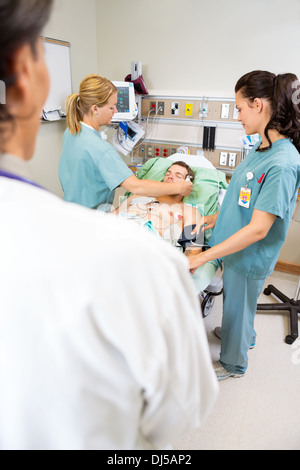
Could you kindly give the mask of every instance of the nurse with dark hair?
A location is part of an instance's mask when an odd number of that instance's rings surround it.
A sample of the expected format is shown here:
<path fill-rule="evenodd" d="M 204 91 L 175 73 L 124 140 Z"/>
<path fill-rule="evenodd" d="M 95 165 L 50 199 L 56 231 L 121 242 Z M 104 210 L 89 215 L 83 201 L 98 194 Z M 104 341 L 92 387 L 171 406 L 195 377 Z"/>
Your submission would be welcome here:
<path fill-rule="evenodd" d="M 273 271 L 286 236 L 294 209 L 300 184 L 300 131 L 299 82 L 296 76 L 290 73 L 278 75 L 265 71 L 253 71 L 240 78 L 235 87 L 237 109 L 239 113 L 239 119 L 248 135 L 259 133 L 261 139 L 234 172 L 219 214 L 215 216 L 216 224 L 210 242 L 210 249 L 194 257 L 190 257 L 190 267 L 192 272 L 198 267 L 213 259 L 222 259 L 224 264 L 224 295 L 222 328 L 216 328 L 216 334 L 221 340 L 221 350 L 220 361 L 215 364 L 216 373 L 219 380 L 223 380 L 229 377 L 241 377 L 245 374 L 248 364 L 248 349 L 254 347 L 256 339 L 254 328 L 254 320 L 258 299 L 266 279 Z M 210 228 L 214 225 L 215 221 L 210 218 L 205 220 Z"/>

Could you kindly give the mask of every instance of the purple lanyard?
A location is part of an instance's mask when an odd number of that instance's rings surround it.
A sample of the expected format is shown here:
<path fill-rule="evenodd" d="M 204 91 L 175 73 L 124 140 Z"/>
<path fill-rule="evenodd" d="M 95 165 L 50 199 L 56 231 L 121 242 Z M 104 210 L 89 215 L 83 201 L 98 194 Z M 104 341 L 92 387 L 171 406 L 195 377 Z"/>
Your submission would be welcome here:
<path fill-rule="evenodd" d="M 0 176 L 11 179 L 19 181 L 32 185 L 41 189 L 46 189 L 41 186 L 37 184 L 29 179 L 21 177 L 5 171 L 1 170 L 0 171 Z"/>

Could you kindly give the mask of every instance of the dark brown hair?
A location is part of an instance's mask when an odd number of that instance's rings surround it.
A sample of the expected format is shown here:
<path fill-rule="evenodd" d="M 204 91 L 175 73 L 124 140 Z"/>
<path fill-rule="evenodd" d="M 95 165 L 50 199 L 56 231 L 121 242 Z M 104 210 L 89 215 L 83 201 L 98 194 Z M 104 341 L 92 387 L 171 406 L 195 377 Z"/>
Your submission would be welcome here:
<path fill-rule="evenodd" d="M 173 162 L 171 166 L 176 165 L 180 166 L 186 169 L 188 173 L 188 176 L 190 176 L 190 181 L 193 182 L 195 177 L 195 175 L 193 171 L 189 166 L 189 165 L 182 161 Z"/>
<path fill-rule="evenodd" d="M 12 74 L 12 61 L 15 50 L 19 47 L 25 44 L 30 44 L 34 53 L 37 40 L 49 18 L 52 8 L 53 0 L 0 0 L 0 80 L 5 83 L 6 88 L 14 84 L 15 78 Z M 9 113 L 5 104 L 0 104 L 0 124 L 6 122 L 13 121 Z"/>
<path fill-rule="evenodd" d="M 300 84 L 296 74 L 289 73 L 276 75 L 270 72 L 257 70 L 246 74 L 239 79 L 235 87 L 235 92 L 240 91 L 243 97 L 251 103 L 257 98 L 263 98 L 269 101 L 272 112 L 270 120 L 265 129 L 265 135 L 270 145 L 266 148 L 260 150 L 263 151 L 271 148 L 272 144 L 268 134 L 269 129 L 275 129 L 282 135 L 291 139 L 298 151 L 300 151 L 300 109 L 299 105 L 300 101 Z"/>

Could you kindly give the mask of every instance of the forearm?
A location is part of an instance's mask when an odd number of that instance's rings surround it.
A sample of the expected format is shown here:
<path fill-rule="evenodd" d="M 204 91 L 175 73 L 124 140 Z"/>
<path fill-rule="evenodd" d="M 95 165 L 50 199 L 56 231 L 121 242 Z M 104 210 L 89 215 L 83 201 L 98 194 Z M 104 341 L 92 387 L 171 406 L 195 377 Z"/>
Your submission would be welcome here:
<path fill-rule="evenodd" d="M 135 185 L 135 189 L 134 193 L 138 194 L 142 196 L 146 196 L 161 197 L 159 196 L 178 194 L 179 192 L 178 186 L 176 183 L 172 184 L 168 184 L 160 182 L 153 181 L 147 180 L 138 180 Z"/>
<path fill-rule="evenodd" d="M 261 232 L 259 232 L 249 224 L 245 227 L 234 234 L 223 242 L 203 252 L 203 257 L 206 262 L 221 258 L 240 251 L 255 243 L 263 238 Z"/>
<path fill-rule="evenodd" d="M 192 190 L 192 183 L 188 182 L 174 183 L 173 184 L 147 180 L 141 180 L 134 176 L 132 176 L 124 181 L 121 185 L 123 188 L 132 193 L 141 195 L 142 196 L 147 196 L 158 197 L 168 195 L 176 195 L 181 194 L 184 196 L 189 195 Z"/>
<path fill-rule="evenodd" d="M 206 262 L 221 258 L 240 251 L 257 242 L 265 238 L 269 231 L 275 220 L 276 216 L 261 211 L 255 210 L 251 221 L 249 224 L 238 231 L 230 237 L 217 245 L 195 257 L 190 263 L 191 269 L 197 268 L 199 266 L 206 263 Z"/>

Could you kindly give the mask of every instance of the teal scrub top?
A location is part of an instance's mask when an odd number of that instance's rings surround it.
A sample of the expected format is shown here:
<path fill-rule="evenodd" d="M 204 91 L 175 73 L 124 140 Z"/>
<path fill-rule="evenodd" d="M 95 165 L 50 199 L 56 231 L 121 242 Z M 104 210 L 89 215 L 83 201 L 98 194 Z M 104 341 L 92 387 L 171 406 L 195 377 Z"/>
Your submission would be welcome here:
<path fill-rule="evenodd" d="M 300 181 L 300 155 L 289 139 L 282 139 L 273 143 L 272 148 L 264 152 L 258 152 L 259 142 L 250 152 L 245 159 L 236 169 L 229 184 L 209 245 L 214 246 L 222 242 L 250 223 L 254 208 L 277 216 L 273 225 L 265 238 L 234 254 L 224 257 L 224 264 L 252 279 L 264 279 L 272 273 L 279 256 L 280 250 L 285 240 L 295 205 Z M 254 178 L 249 182 L 248 186 L 252 191 L 249 208 L 241 207 L 238 203 L 241 188 L 247 185 L 247 175 L 250 171 L 254 174 Z"/>
<path fill-rule="evenodd" d="M 64 200 L 77 203 L 90 208 L 95 208 L 102 204 L 112 204 L 114 199 L 114 193 L 116 188 L 128 178 L 134 175 L 112 145 L 105 141 L 96 130 L 81 123 L 81 131 L 75 135 L 71 135 L 68 129 L 64 132 L 62 153 L 59 164 L 59 176 L 64 194 Z"/>

